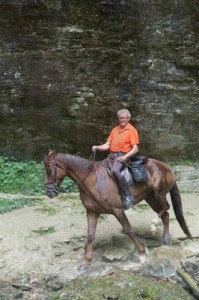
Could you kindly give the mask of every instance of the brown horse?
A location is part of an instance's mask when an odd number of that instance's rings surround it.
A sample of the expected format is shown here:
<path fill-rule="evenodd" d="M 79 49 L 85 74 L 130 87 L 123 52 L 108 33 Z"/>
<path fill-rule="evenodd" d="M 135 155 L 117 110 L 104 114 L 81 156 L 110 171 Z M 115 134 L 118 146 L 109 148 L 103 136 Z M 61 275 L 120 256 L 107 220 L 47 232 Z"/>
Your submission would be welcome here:
<path fill-rule="evenodd" d="M 94 240 L 98 217 L 102 214 L 113 214 L 122 226 L 124 231 L 134 243 L 138 251 L 140 258 L 144 256 L 145 250 L 136 237 L 132 229 L 125 213 L 123 210 L 118 188 L 116 184 L 109 175 L 101 162 L 91 162 L 83 158 L 68 154 L 62 154 L 51 151 L 44 159 L 45 171 L 46 169 L 45 188 L 46 194 L 51 198 L 55 197 L 59 192 L 59 187 L 65 176 L 70 177 L 78 186 L 81 200 L 86 209 L 87 213 L 88 229 L 87 244 L 85 252 L 85 256 L 82 263 L 82 267 L 88 265 L 92 259 L 93 242 Z M 173 174 L 169 166 L 160 161 L 153 159 L 149 159 L 145 165 L 149 175 L 149 181 L 132 185 L 130 189 L 134 197 L 134 205 L 143 200 L 145 200 L 158 215 L 162 220 L 164 227 L 162 242 L 165 244 L 170 244 L 169 223 L 169 212 L 168 214 L 169 204 L 166 199 L 166 195 L 169 191 L 175 215 L 183 231 L 188 238 L 191 238 L 191 234 L 184 219 L 180 194 Z"/>

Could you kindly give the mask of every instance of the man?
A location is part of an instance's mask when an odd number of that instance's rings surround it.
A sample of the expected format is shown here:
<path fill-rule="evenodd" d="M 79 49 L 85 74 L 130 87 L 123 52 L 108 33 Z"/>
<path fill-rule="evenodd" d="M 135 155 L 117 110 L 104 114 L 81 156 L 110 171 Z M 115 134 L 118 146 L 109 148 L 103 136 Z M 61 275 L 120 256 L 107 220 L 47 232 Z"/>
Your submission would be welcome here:
<path fill-rule="evenodd" d="M 137 129 L 129 123 L 131 116 L 130 112 L 126 109 L 122 109 L 117 112 L 118 119 L 119 121 L 119 125 L 113 128 L 108 138 L 106 143 L 101 145 L 91 147 L 93 152 L 97 150 L 101 151 L 105 151 L 109 150 L 110 152 L 109 156 L 113 161 L 112 171 L 113 175 L 116 180 L 119 187 L 122 201 L 124 210 L 129 209 L 133 204 L 133 197 L 129 189 L 129 186 L 121 172 L 125 167 L 125 162 L 127 161 L 138 152 L 139 139 Z"/>

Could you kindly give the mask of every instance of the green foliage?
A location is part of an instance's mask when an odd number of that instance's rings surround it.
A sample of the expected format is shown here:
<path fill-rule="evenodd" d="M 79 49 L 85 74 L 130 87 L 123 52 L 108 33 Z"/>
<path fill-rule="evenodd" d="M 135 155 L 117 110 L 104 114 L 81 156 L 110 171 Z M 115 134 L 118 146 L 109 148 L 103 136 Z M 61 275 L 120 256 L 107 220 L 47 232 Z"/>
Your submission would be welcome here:
<path fill-rule="evenodd" d="M 37 209 L 37 211 L 39 211 L 46 214 L 50 216 L 55 215 L 57 213 L 57 209 L 51 206 L 44 205 L 42 208 Z"/>
<path fill-rule="evenodd" d="M 150 210 L 150 206 L 147 204 L 141 204 L 139 203 L 136 207 L 137 210 L 145 211 Z"/>
<path fill-rule="evenodd" d="M 187 159 L 178 159 L 180 160 L 171 161 L 173 160 L 169 161 L 169 160 L 165 162 L 169 165 L 172 166 L 196 166 L 199 164 L 193 160 Z"/>
<path fill-rule="evenodd" d="M 194 189 L 184 188 L 179 188 L 180 193 L 183 194 L 194 194 L 195 192 L 195 190 Z"/>
<path fill-rule="evenodd" d="M 108 220 L 106 219 L 108 219 L 107 215 L 100 215 L 98 219 L 98 223 L 107 222 Z"/>
<path fill-rule="evenodd" d="M 40 195 L 44 194 L 44 190 L 45 172 L 44 167 L 42 162 L 38 163 L 33 161 L 25 162 L 18 162 L 9 160 L 6 158 L 0 157 L 0 192 L 5 193 L 10 193 L 14 194 L 17 193 L 21 193 L 27 195 Z M 64 186 L 64 191 L 70 192 L 78 190 L 76 186 L 71 179 L 65 178 L 64 182 L 65 188 Z"/>
<path fill-rule="evenodd" d="M 32 161 L 28 162 L 22 162 L 10 161 L 5 158 L 0 157 L 0 162 L 0 192 L 5 193 L 22 193 L 26 195 L 39 195 L 44 194 L 44 168 L 42 163 L 37 163 Z"/>
<path fill-rule="evenodd" d="M 65 177 L 62 183 L 62 187 L 63 191 L 67 193 L 76 192 L 78 191 L 77 185 L 69 178 L 67 177 Z"/>
<path fill-rule="evenodd" d="M 42 200 L 40 199 L 32 199 L 23 197 L 19 197 L 19 198 L 8 199 L 0 198 L 0 213 L 5 213 L 14 209 L 24 208 L 22 207 L 26 206 L 32 206 L 36 203 Z"/>
<path fill-rule="evenodd" d="M 55 232 L 56 231 L 54 227 L 55 226 L 51 226 L 47 228 L 41 227 L 37 230 L 33 230 L 33 232 L 40 236 L 47 234 L 51 234 Z"/>
<path fill-rule="evenodd" d="M 130 49 L 138 50 L 139 46 L 137 42 L 138 41 L 130 40 L 130 39 L 124 42 L 125 48 Z"/>

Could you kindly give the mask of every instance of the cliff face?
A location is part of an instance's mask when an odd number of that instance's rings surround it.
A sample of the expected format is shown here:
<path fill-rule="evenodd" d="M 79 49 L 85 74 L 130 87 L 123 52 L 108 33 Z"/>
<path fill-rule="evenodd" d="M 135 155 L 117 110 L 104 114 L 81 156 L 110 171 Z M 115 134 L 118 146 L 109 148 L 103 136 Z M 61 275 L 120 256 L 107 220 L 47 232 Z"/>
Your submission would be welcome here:
<path fill-rule="evenodd" d="M 133 124 L 138 128 L 141 142 L 140 153 L 160 159 L 196 159 L 199 155 L 199 27 L 199 5 L 197 0 L 179 0 L 175 1 L 149 0 L 107 0 L 103 1 L 47 0 L 42 1 L 36 0 L 1 0 L 0 39 L 0 87 L 1 91 L 0 112 L 1 116 L 0 133 L 1 144 L 0 155 L 6 155 L 28 159 L 42 159 L 49 149 L 55 148 L 61 152 L 80 152 L 82 156 L 89 157 L 92 145 L 105 142 L 111 128 L 117 124 L 116 111 L 124 107 L 131 111 Z"/>

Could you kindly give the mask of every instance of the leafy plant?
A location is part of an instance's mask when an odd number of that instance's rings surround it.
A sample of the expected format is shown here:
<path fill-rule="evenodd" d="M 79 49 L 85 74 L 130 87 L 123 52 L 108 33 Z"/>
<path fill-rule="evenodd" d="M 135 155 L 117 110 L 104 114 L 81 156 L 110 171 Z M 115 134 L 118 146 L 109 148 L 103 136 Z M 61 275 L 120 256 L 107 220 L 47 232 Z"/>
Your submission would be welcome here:
<path fill-rule="evenodd" d="M 98 221 L 98 223 L 107 222 L 108 220 L 106 219 L 108 219 L 107 215 L 100 215 Z"/>
<path fill-rule="evenodd" d="M 5 213 L 14 209 L 17 209 L 22 208 L 26 206 L 32 206 L 36 203 L 41 201 L 41 199 L 34 199 L 22 197 L 20 197 L 11 199 L 0 198 L 0 213 Z"/>
<path fill-rule="evenodd" d="M 0 157 L 0 192 L 5 193 L 22 193 L 26 195 L 40 195 L 44 194 L 44 187 L 45 173 L 43 163 L 38 163 L 33 161 L 25 162 L 17 162 L 13 160 L 9 160 L 5 157 Z M 77 191 L 77 187 L 71 179 L 66 178 L 63 182 L 64 185 L 63 190 L 65 192 L 71 192 Z"/>
<path fill-rule="evenodd" d="M 54 227 L 55 226 L 51 226 L 47 228 L 41 227 L 37 230 L 33 230 L 33 232 L 41 236 L 42 235 L 54 233 L 56 231 Z"/>
<path fill-rule="evenodd" d="M 138 204 L 137 207 L 138 209 L 143 211 L 150 210 L 150 206 L 147 204 Z"/>
<path fill-rule="evenodd" d="M 1 168 L 0 177 L 0 192 L 7 193 L 22 193 L 26 195 L 32 195 L 30 194 L 39 195 L 44 194 L 44 169 L 42 163 L 37 163 L 32 161 L 28 162 L 22 162 L 10 161 L 5 158 L 0 157 L 0 170 Z"/>
<path fill-rule="evenodd" d="M 197 166 L 198 164 L 196 161 L 188 159 L 180 159 L 178 160 L 173 161 L 171 160 L 172 161 L 167 160 L 166 163 L 171 166 Z"/>
<path fill-rule="evenodd" d="M 38 208 L 37 211 L 42 211 L 40 212 L 45 213 L 50 216 L 51 216 L 55 214 L 56 214 L 57 210 L 57 209 L 51 206 L 44 205 L 42 208 Z"/>

